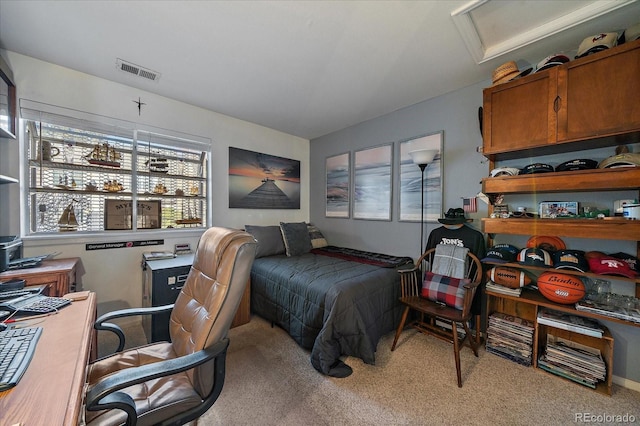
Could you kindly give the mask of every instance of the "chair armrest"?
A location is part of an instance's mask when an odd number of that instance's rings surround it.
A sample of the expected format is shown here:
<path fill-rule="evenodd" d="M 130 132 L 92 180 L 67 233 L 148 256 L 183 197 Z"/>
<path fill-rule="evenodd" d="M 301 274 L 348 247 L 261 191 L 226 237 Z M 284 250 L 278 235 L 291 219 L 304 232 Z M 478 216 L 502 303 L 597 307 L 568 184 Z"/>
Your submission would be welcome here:
<path fill-rule="evenodd" d="M 397 270 L 401 275 L 415 272 L 419 270 L 419 269 L 417 266 L 413 265 L 412 267 L 402 268 L 403 269 L 399 268 Z"/>
<path fill-rule="evenodd" d="M 135 425 L 137 416 L 134 400 L 128 395 L 119 391 L 127 387 L 147 381 L 186 371 L 203 364 L 215 358 L 220 358 L 223 363 L 229 343 L 228 337 L 209 347 L 194 353 L 181 357 L 133 368 L 126 369 L 106 377 L 91 388 L 86 395 L 86 408 L 91 411 L 97 411 L 105 409 L 121 409 L 128 414 L 127 425 Z"/>
<path fill-rule="evenodd" d="M 133 316 L 152 315 L 172 311 L 174 304 L 155 307 L 141 308 L 133 308 L 114 311 L 101 315 L 94 323 L 94 328 L 97 330 L 110 331 L 117 335 L 119 340 L 119 344 L 116 352 L 120 352 L 124 349 L 125 341 L 125 337 L 124 333 L 120 327 L 114 323 L 106 322 L 118 318 Z"/>

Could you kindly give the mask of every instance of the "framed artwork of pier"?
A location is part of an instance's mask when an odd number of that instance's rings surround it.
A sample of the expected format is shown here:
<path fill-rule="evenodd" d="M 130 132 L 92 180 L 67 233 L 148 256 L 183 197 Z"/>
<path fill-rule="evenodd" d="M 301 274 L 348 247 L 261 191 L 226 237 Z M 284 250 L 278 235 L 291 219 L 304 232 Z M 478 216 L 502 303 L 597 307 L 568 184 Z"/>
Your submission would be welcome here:
<path fill-rule="evenodd" d="M 326 208 L 325 217 L 349 218 L 350 192 L 350 155 L 348 152 L 343 154 L 332 156 L 326 158 Z"/>
<path fill-rule="evenodd" d="M 300 209 L 300 161 L 237 148 L 229 147 L 229 208 L 266 209 Z"/>

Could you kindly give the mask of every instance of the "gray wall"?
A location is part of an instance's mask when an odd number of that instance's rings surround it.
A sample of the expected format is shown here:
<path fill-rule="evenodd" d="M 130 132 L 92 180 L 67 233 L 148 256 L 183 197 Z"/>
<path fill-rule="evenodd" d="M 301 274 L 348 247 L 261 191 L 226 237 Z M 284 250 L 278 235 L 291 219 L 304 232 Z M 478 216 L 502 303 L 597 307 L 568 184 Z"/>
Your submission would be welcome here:
<path fill-rule="evenodd" d="M 414 256 L 420 251 L 420 223 L 398 221 L 398 181 L 394 179 L 392 206 L 392 222 L 331 218 L 325 218 L 325 176 L 324 163 L 327 156 L 353 151 L 386 143 L 402 141 L 420 135 L 444 131 L 443 174 L 443 210 L 462 206 L 462 197 L 474 196 L 481 190 L 480 179 L 487 175 L 487 164 L 484 157 L 475 150 L 483 144 L 477 117 L 479 108 L 482 104 L 482 89 L 487 85 L 483 82 L 357 125 L 311 141 L 311 157 L 310 220 L 321 229 L 331 244 L 351 247 L 371 251 L 382 251 L 390 254 Z M 480 230 L 480 218 L 486 214 L 486 205 L 479 203 L 479 212 L 468 216 L 475 220 L 469 225 Z M 425 238 L 432 229 L 441 225 L 437 222 L 425 225 Z M 394 174 L 397 175 L 397 158 L 394 158 Z M 394 156 L 398 147 L 394 147 Z"/>
<path fill-rule="evenodd" d="M 330 244 L 417 258 L 420 251 L 420 223 L 398 222 L 398 183 L 395 177 L 391 221 L 371 221 L 325 217 L 325 157 L 407 139 L 420 135 L 444 130 L 443 177 L 443 212 L 452 207 L 462 207 L 462 197 L 473 196 L 481 190 L 480 180 L 488 175 L 489 169 L 484 157 L 475 150 L 483 144 L 477 117 L 479 108 L 482 104 L 482 89 L 491 85 L 488 80 L 313 140 L 310 147 L 310 220 L 320 228 Z M 605 321 L 615 340 L 614 353 L 614 382 L 640 391 L 640 371 L 637 360 L 640 349 L 640 328 Z M 638 191 L 618 191 L 611 193 L 551 194 L 553 200 L 574 200 L 601 208 L 611 208 L 613 199 L 637 198 Z M 563 238 L 568 247 L 576 249 L 636 253 L 635 241 L 613 241 Z M 512 160 L 503 165 L 518 167 L 538 161 L 554 165 L 578 157 L 576 153 Z M 533 194 L 524 196 L 512 197 L 508 200 L 511 206 L 525 206 L 534 212 L 539 201 L 549 200 L 548 194 Z M 613 148 L 581 152 L 579 158 L 592 158 L 599 161 L 613 154 Z M 633 283 L 613 281 L 613 291 L 622 294 L 634 295 Z M 495 242 L 507 242 L 524 247 L 528 236 L 510 236 L 498 235 Z M 487 214 L 487 206 L 479 201 L 478 212 L 469 216 L 475 220 L 469 225 L 481 231 L 480 218 Z M 436 222 L 428 224 L 425 230 L 425 239 L 429 232 L 440 224 Z M 640 145 L 632 145 L 632 151 L 640 153 Z"/>

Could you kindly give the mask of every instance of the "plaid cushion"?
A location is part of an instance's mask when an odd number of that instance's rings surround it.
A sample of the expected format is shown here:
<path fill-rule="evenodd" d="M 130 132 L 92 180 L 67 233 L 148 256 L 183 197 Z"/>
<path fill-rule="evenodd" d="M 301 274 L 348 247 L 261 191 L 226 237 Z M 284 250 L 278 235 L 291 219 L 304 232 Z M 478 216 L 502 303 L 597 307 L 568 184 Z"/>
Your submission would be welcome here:
<path fill-rule="evenodd" d="M 447 306 L 462 310 L 464 302 L 464 285 L 470 283 L 470 279 L 460 279 L 427 272 L 422 287 L 421 296 L 428 299 L 436 302 L 443 303 Z"/>

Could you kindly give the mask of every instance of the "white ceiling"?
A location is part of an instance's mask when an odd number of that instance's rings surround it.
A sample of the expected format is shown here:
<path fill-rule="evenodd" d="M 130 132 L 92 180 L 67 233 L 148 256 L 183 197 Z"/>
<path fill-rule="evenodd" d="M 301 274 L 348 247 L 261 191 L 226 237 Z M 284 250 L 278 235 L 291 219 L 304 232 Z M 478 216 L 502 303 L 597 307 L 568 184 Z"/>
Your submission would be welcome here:
<path fill-rule="evenodd" d="M 309 140 L 490 78 L 492 70 L 508 60 L 534 64 L 549 54 L 574 50 L 585 37 L 602 32 L 621 30 L 640 21 L 640 2 L 634 0 L 526 1 L 340 1 L 34 1 L 0 0 L 0 48 L 9 50 L 265 126 Z M 522 33 L 540 28 L 552 21 L 566 29 L 522 47 Z M 481 52 L 495 51 L 491 45 L 517 39 L 518 43 L 493 58 L 478 61 L 469 45 L 469 31 Z M 118 58 L 161 74 L 156 82 L 125 73 L 115 67 Z M 593 19 L 583 17 L 575 4 L 599 8 L 622 7 Z M 466 17 L 466 27 L 455 23 L 451 12 L 474 8 Z M 566 14 L 573 13 L 577 23 Z"/>

